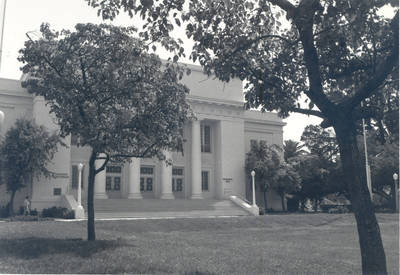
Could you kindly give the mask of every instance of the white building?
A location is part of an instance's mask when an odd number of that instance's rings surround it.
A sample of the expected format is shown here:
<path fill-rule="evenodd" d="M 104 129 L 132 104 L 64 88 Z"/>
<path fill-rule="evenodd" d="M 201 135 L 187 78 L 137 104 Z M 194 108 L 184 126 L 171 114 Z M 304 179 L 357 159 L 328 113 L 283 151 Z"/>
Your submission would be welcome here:
<path fill-rule="evenodd" d="M 189 65 L 192 73 L 184 78 L 183 82 L 191 90 L 187 98 L 198 120 L 189 121 L 185 127 L 184 136 L 187 141 L 184 145 L 184 154 L 172 152 L 167 154 L 172 157 L 173 165 L 168 167 L 162 162 L 152 159 L 134 159 L 129 163 L 113 163 L 108 165 L 105 170 L 96 176 L 95 187 L 95 199 L 146 199 L 150 198 L 165 199 L 224 199 L 230 196 L 249 197 L 249 188 L 246 192 L 246 184 L 249 180 L 249 175 L 245 175 L 245 157 L 250 148 L 251 140 L 262 140 L 282 146 L 284 122 L 275 114 L 244 110 L 242 82 L 238 80 L 225 83 L 209 78 L 203 74 L 200 67 Z M 82 163 L 88 168 L 90 148 L 76 147 L 74 139 L 67 138 L 66 141 L 70 148 L 60 147 L 50 168 L 58 174 L 56 178 L 36 180 L 17 194 L 15 205 L 22 204 L 22 199 L 26 194 L 30 195 L 33 208 L 41 209 L 55 205 L 62 205 L 64 195 L 76 195 L 78 180 L 77 164 Z M 20 85 L 20 81 L 4 79 L 0 79 L 0 109 L 6 114 L 2 135 L 20 117 L 33 118 L 37 124 L 44 125 L 50 130 L 55 130 L 57 127 L 50 115 L 43 99 L 29 94 Z M 269 207 L 280 210 L 279 197 L 271 193 L 268 197 Z M 88 171 L 86 167 L 83 171 L 83 181 L 82 198 L 86 197 Z M 3 192 L 4 184 L 0 189 L 0 205 L 5 205 L 10 197 Z M 263 203 L 260 195 L 259 203 Z"/>

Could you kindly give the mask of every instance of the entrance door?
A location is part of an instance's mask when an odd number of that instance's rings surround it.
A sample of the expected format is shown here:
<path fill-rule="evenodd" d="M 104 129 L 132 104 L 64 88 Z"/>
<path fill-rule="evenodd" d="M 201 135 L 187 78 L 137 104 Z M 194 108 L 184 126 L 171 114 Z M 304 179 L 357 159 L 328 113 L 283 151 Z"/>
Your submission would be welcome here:
<path fill-rule="evenodd" d="M 106 191 L 109 199 L 110 198 L 121 198 L 121 194 L 122 176 L 122 166 L 120 165 L 108 165 L 106 168 Z"/>

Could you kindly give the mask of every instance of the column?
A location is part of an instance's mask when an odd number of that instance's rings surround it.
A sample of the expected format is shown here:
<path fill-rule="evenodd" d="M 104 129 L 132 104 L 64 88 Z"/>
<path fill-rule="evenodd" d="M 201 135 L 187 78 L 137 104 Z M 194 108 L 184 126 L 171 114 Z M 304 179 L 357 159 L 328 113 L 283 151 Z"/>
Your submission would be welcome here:
<path fill-rule="evenodd" d="M 161 164 L 161 194 L 160 198 L 163 199 L 174 199 L 174 196 L 172 192 L 172 164 L 168 165 L 164 160 Z M 164 155 L 166 156 L 166 160 L 171 160 L 171 152 L 167 151 L 164 151 Z"/>
<path fill-rule="evenodd" d="M 132 158 L 130 163 L 129 164 L 129 180 L 128 191 L 129 189 L 128 198 L 131 199 L 142 199 L 142 196 L 140 190 L 140 158 Z"/>
<path fill-rule="evenodd" d="M 191 184 L 192 194 L 191 199 L 202 199 L 201 180 L 201 155 L 200 124 L 200 120 L 192 120 L 192 141 L 191 156 Z"/>
<path fill-rule="evenodd" d="M 97 199 L 108 199 L 105 188 L 106 184 L 106 169 L 104 169 L 104 170 L 97 174 L 96 173 L 95 179 L 94 194 L 94 198 Z M 97 169 L 103 165 L 104 161 L 104 159 L 100 159 L 95 161 L 95 168 Z M 100 157 L 104 157 L 104 155 L 100 153 Z"/>

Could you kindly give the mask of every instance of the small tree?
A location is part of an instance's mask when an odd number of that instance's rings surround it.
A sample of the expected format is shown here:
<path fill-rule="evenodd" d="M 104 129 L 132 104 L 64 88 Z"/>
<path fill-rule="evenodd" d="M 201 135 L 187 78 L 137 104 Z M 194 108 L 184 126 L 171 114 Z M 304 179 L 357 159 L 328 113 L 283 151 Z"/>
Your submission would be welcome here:
<path fill-rule="evenodd" d="M 133 157 L 157 157 L 165 160 L 162 150 L 181 150 L 183 141 L 183 127 L 189 116 L 189 106 L 186 102 L 187 87 L 179 83 L 184 71 L 175 63 L 168 63 L 164 66 L 156 55 L 147 53 L 143 42 L 132 37 L 135 33 L 135 28 L 124 28 L 108 25 L 80 24 L 76 25 L 76 31 L 72 32 L 65 30 L 58 32 L 53 31 L 44 23 L 41 27 L 42 38 L 37 41 L 28 40 L 21 51 L 19 60 L 24 63 L 23 72 L 32 76 L 22 84 L 31 92 L 44 97 L 48 104 L 52 113 L 57 117 L 63 137 L 72 133 L 80 136 L 80 146 L 89 146 L 91 150 L 89 165 L 87 209 L 88 213 L 88 240 L 95 240 L 94 209 L 94 193 L 95 175 L 104 170 L 110 160 L 122 160 Z M 95 166 L 95 160 L 103 160 L 102 166 Z"/>
<path fill-rule="evenodd" d="M 1 154 L 3 162 L 3 171 L 4 181 L 7 186 L 7 191 L 10 192 L 9 213 L 11 217 L 13 214 L 13 208 L 15 193 L 22 188 L 26 186 L 26 183 L 35 177 L 39 178 L 41 176 L 50 177 L 54 174 L 47 168 L 57 150 L 57 145 L 61 143 L 61 139 L 56 133 L 52 134 L 48 133 L 43 126 L 38 126 L 32 121 L 25 119 L 18 119 L 13 127 L 8 130 L 5 136 L 5 139 L 1 147 Z"/>
<path fill-rule="evenodd" d="M 247 153 L 246 162 L 245 168 L 248 175 L 254 170 L 256 174 L 255 176 L 256 186 L 258 186 L 263 193 L 264 205 L 265 212 L 267 210 L 267 199 L 266 194 L 268 190 L 270 190 L 272 184 L 275 179 L 276 181 L 277 172 L 280 166 L 280 157 L 279 153 L 280 149 L 277 145 L 268 145 L 263 142 L 256 142 L 252 143 L 250 152 Z"/>
<path fill-rule="evenodd" d="M 283 162 L 280 166 L 276 174 L 276 178 L 272 182 L 271 188 L 277 192 L 281 199 L 282 210 L 286 212 L 285 200 L 285 196 L 290 193 L 297 192 L 300 188 L 300 184 L 301 180 L 299 175 L 294 168 L 289 163 Z"/>

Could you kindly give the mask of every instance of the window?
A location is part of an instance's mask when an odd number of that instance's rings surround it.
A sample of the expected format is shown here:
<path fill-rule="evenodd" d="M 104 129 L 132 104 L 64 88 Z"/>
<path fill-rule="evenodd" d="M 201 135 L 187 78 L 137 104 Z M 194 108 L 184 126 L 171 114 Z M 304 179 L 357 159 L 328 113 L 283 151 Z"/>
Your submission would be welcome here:
<path fill-rule="evenodd" d="M 72 165 L 72 173 L 71 177 L 72 181 L 72 187 L 73 189 L 77 189 L 78 187 L 79 174 L 78 165 Z M 83 167 L 81 175 L 81 188 L 83 188 L 84 184 L 84 167 Z"/>
<path fill-rule="evenodd" d="M 152 167 L 143 167 L 143 165 L 140 169 L 141 176 L 140 179 L 140 191 L 143 192 L 152 192 L 153 190 L 154 172 L 154 168 Z"/>
<path fill-rule="evenodd" d="M 201 133 L 201 152 L 211 153 L 211 127 L 208 125 L 201 125 L 201 129 L 200 127 Z"/>
<path fill-rule="evenodd" d="M 120 166 L 107 166 L 106 169 L 106 173 L 121 173 L 122 169 L 122 167 Z"/>
<path fill-rule="evenodd" d="M 201 175 L 202 191 L 209 191 L 209 172 L 207 171 L 202 171 Z"/>
<path fill-rule="evenodd" d="M 53 191 L 53 195 L 56 196 L 60 196 L 62 192 L 61 193 L 62 189 L 60 188 L 54 188 Z"/>
<path fill-rule="evenodd" d="M 121 187 L 121 183 L 122 179 L 121 175 L 122 171 L 122 166 L 120 165 L 110 165 L 106 166 L 106 191 L 110 191 L 108 192 L 115 191 L 120 191 Z"/>
<path fill-rule="evenodd" d="M 172 191 L 175 192 L 182 192 L 184 187 L 184 168 L 181 168 L 173 167 L 172 172 Z"/>

